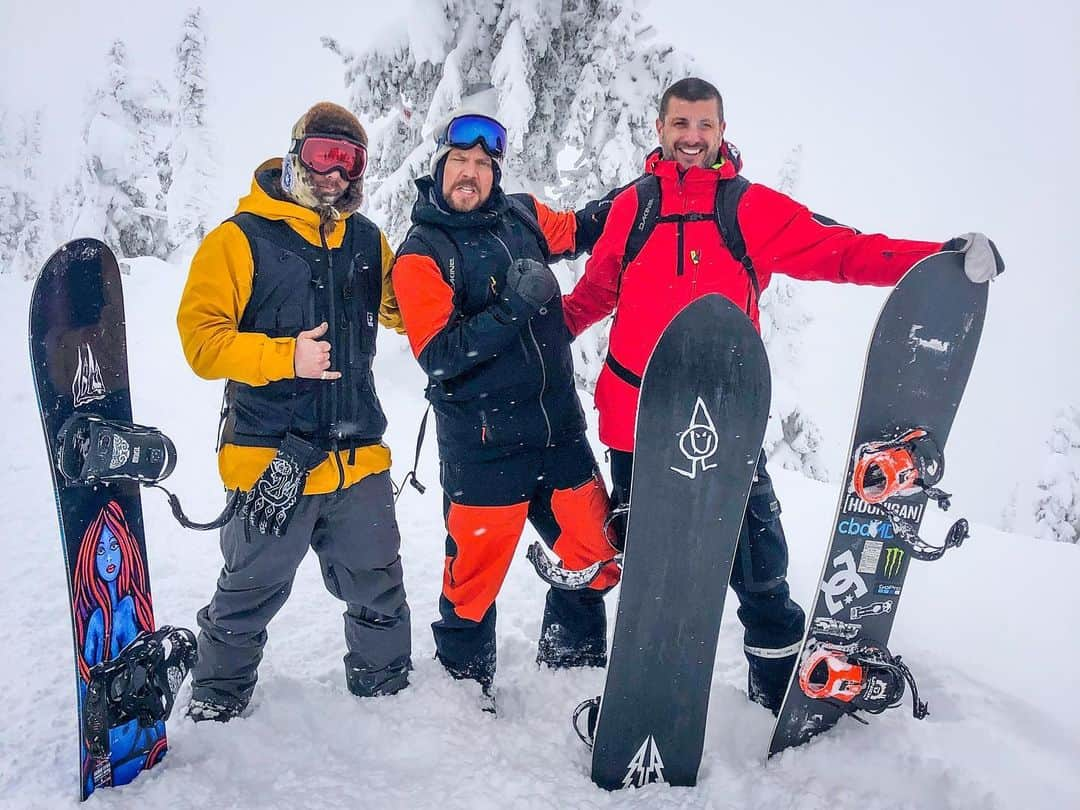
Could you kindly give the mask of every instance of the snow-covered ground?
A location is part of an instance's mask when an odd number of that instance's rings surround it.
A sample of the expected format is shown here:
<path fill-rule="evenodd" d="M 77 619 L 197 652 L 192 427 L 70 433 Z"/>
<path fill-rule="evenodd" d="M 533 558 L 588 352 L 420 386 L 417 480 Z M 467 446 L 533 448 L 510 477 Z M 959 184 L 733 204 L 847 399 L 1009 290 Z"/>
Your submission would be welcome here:
<path fill-rule="evenodd" d="M 411 688 L 394 697 L 360 701 L 344 689 L 341 606 L 324 590 L 313 555 L 303 562 L 290 601 L 274 621 L 250 715 L 227 725 L 195 725 L 178 713 L 169 723 L 170 753 L 162 765 L 123 789 L 95 794 L 95 806 L 121 808 L 425 808 L 544 807 L 995 808 L 1080 808 L 1080 708 L 1067 697 L 1077 682 L 1080 548 L 973 527 L 973 539 L 938 563 L 913 565 L 890 646 L 911 665 L 932 714 L 919 723 L 902 707 L 873 720 L 869 728 L 847 720 L 831 733 L 766 765 L 764 757 L 773 717 L 747 701 L 740 629 L 731 597 L 720 636 L 704 759 L 696 789 L 657 787 L 608 795 L 589 781 L 589 755 L 570 730 L 569 713 L 580 700 L 601 691 L 602 671 L 549 673 L 533 664 L 544 589 L 523 558 L 524 541 L 499 601 L 499 717 L 480 713 L 469 685 L 451 681 L 435 662 L 428 623 L 435 617 L 444 548 L 433 439 L 429 438 L 420 472 L 429 494 L 407 491 L 399 504 L 406 582 L 413 608 L 414 671 Z M 0 317 L 11 333 L 0 403 L 5 419 L 0 479 L 4 584 L 0 593 L 0 808 L 51 808 L 76 803 L 77 742 L 70 623 L 55 513 L 23 335 L 30 286 L 0 277 Z M 153 260 L 139 260 L 125 279 L 135 418 L 164 428 L 176 441 L 182 457 L 171 482 L 196 520 L 217 512 L 222 502 L 212 448 L 222 387 L 195 379 L 183 361 L 172 320 L 185 271 Z M 174 523 L 158 492 L 144 495 L 157 621 L 188 626 L 211 593 L 220 563 L 215 535 L 186 532 Z M 809 604 L 835 507 L 836 489 L 778 469 L 774 474 L 790 543 L 792 595 Z M 397 481 L 408 468 L 422 407 L 422 380 L 403 339 L 383 331 L 376 373 L 389 424 Z M 944 533 L 946 517 L 931 513 L 924 524 L 930 537 Z M 962 514 L 967 496 L 961 482 L 947 481 L 956 492 L 954 511 Z"/>

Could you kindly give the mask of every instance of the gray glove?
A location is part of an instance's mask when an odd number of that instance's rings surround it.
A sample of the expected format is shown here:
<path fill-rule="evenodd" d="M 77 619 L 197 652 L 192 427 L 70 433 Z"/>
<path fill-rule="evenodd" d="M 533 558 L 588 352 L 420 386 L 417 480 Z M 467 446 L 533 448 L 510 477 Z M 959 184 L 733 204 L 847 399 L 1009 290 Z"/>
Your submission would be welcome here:
<path fill-rule="evenodd" d="M 559 291 L 558 282 L 550 268 L 546 265 L 533 259 L 524 258 L 513 261 L 506 275 L 506 291 L 517 295 L 535 311 L 552 299 Z"/>
<path fill-rule="evenodd" d="M 964 256 L 964 270 L 969 280 L 975 283 L 984 283 L 1003 273 L 1005 269 L 1003 260 L 994 243 L 984 234 L 975 232 L 964 234 L 945 243 L 942 249 L 960 251 Z"/>

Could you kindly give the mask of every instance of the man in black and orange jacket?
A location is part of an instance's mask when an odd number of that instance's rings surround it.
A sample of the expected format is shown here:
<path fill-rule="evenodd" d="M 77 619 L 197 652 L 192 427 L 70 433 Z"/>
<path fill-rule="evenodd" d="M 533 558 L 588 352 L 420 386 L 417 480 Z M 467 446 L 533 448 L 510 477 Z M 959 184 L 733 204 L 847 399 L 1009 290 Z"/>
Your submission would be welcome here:
<path fill-rule="evenodd" d="M 438 658 L 454 677 L 477 680 L 489 696 L 495 670 L 495 601 L 527 519 L 568 568 L 579 569 L 615 556 L 605 524 L 609 499 L 585 433 L 585 420 L 574 385 L 572 362 L 556 279 L 547 264 L 552 257 L 577 254 L 592 247 L 602 223 L 588 212 L 555 212 L 528 195 L 506 195 L 498 185 L 506 131 L 491 117 L 460 109 L 436 132 L 438 147 L 431 162 L 431 174 L 417 180 L 418 194 L 412 213 L 413 226 L 398 253 L 391 278 L 413 352 L 429 379 L 427 394 L 436 416 L 447 538 L 439 621 L 433 625 Z M 537 662 L 556 667 L 606 664 L 606 623 L 603 594 L 618 581 L 618 567 L 609 562 L 587 590 L 573 591 L 551 589 L 547 595 Z"/>
<path fill-rule="evenodd" d="M 723 139 L 725 125 L 721 95 L 712 84 L 693 77 L 677 82 L 663 94 L 657 128 L 661 147 L 646 158 L 647 185 L 639 180 L 615 196 L 601 236 L 575 289 L 562 300 L 567 326 L 574 336 L 616 310 L 610 334 L 609 352 L 594 393 L 601 441 L 611 449 L 613 500 L 620 506 L 629 500 L 638 396 L 646 362 L 666 326 L 687 303 L 705 294 L 720 293 L 743 308 L 757 327 L 758 297 L 775 272 L 801 279 L 885 286 L 893 285 L 918 261 L 945 248 L 964 251 L 966 272 L 972 281 L 985 282 L 1004 269 L 999 253 L 983 234 L 966 234 L 947 243 L 900 240 L 877 234 L 864 234 L 814 213 L 782 193 L 738 177 L 742 161 Z M 804 613 L 790 598 L 786 578 L 788 554 L 777 500 L 762 456 L 750 495 L 730 582 L 740 601 L 739 617 L 744 625 L 750 697 L 775 712 L 779 709 L 803 634 Z M 742 189 L 732 213 L 737 222 L 718 222 L 724 210 L 716 201 L 731 193 L 722 184 Z M 651 212 L 655 226 L 641 245 L 637 231 Z M 731 236 L 737 230 L 745 247 L 743 257 Z M 641 197 L 651 185 L 655 198 Z"/>

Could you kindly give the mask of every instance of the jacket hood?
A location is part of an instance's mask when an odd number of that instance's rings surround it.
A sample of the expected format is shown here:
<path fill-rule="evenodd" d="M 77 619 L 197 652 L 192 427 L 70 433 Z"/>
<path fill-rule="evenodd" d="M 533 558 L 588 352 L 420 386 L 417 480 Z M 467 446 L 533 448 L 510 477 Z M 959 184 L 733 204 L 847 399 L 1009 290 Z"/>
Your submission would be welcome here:
<path fill-rule="evenodd" d="M 273 158 L 264 162 L 254 171 L 250 192 L 239 200 L 236 213 L 250 213 L 273 221 L 284 221 L 306 240 L 316 245 L 321 245 L 320 226 L 323 220 L 320 212 L 293 202 L 281 188 L 282 158 Z M 327 220 L 326 237 L 331 248 L 339 245 L 345 229 L 337 227 L 338 217 Z"/>

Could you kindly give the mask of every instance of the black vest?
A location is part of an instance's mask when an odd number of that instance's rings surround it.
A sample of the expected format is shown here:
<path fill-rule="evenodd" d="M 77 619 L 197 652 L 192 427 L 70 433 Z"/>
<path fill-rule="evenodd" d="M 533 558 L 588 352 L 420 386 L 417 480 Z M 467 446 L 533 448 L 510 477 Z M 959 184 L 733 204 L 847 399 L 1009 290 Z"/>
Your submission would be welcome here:
<path fill-rule="evenodd" d="M 252 294 L 239 322 L 239 332 L 261 333 L 273 338 L 292 337 L 325 321 L 330 327 L 324 339 L 331 343 L 331 368 L 343 374 L 339 380 L 282 379 L 259 387 L 230 380 L 226 387 L 226 410 L 220 443 L 254 446 L 277 446 L 289 431 L 325 449 L 343 449 L 379 443 L 387 423 L 377 397 L 371 368 L 376 349 L 376 332 L 382 293 L 381 237 L 375 225 L 359 215 L 348 217 L 341 247 L 334 249 L 312 245 L 284 222 L 243 213 L 230 218 L 248 238 L 254 265 Z"/>
<path fill-rule="evenodd" d="M 498 354 L 449 381 L 431 378 L 425 394 L 434 406 L 442 460 L 482 460 L 530 448 L 541 448 L 576 438 L 585 432 L 585 421 L 575 388 L 569 335 L 565 327 L 560 296 L 556 296 L 523 326 L 517 338 Z M 412 253 L 432 257 L 454 294 L 454 309 L 448 329 L 490 307 L 505 285 L 506 270 L 514 259 L 526 257 L 547 263 L 550 252 L 528 195 L 506 196 L 497 188 L 488 208 L 466 214 L 444 212 L 430 201 L 430 178 L 416 180 L 420 193 L 413 210 L 413 226 L 399 250 L 399 255 Z"/>

